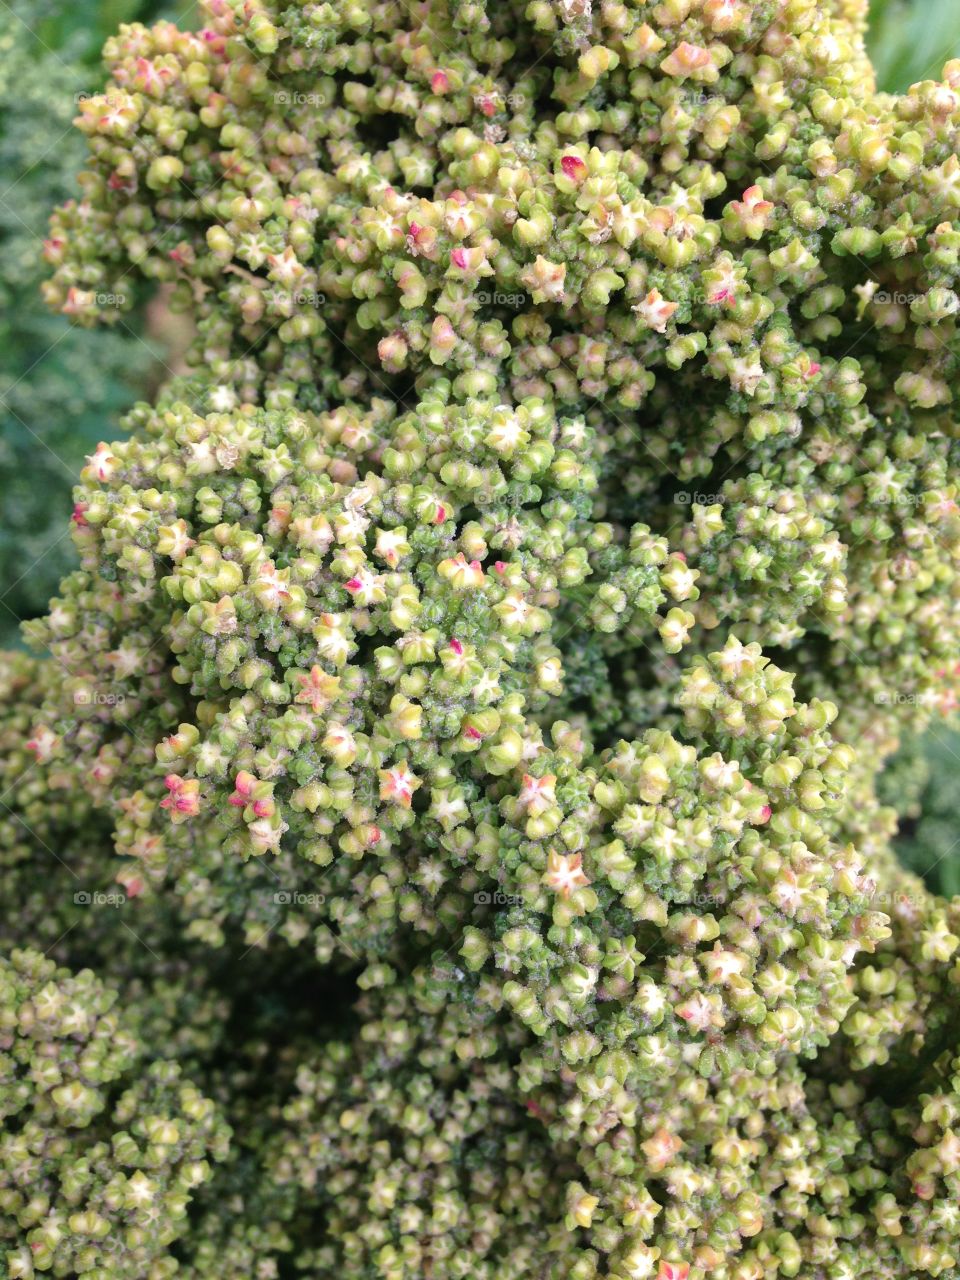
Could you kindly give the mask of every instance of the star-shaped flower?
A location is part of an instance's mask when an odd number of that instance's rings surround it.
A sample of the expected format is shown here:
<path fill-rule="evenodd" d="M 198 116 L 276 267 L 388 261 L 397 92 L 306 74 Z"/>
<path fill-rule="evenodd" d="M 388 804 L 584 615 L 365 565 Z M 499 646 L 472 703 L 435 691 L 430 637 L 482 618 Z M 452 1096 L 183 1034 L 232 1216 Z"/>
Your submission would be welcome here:
<path fill-rule="evenodd" d="M 564 855 L 552 850 L 548 856 L 547 869 L 542 878 L 542 883 L 563 898 L 568 898 L 575 889 L 586 887 L 591 883 L 583 870 L 581 853 Z"/>

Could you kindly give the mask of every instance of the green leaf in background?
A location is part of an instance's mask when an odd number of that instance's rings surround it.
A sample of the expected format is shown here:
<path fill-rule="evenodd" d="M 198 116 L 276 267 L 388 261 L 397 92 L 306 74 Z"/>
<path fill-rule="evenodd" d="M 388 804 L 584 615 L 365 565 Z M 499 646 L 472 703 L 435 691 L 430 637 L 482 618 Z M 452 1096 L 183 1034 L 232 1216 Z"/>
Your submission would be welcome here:
<path fill-rule="evenodd" d="M 100 51 L 107 38 L 115 34 L 121 24 L 137 22 L 150 23 L 163 18 L 174 20 L 182 27 L 189 27 L 191 13 L 195 23 L 198 17 L 197 6 L 188 2 L 161 4 L 147 0 L 81 0 L 71 5 L 61 0 L 37 0 L 30 8 L 28 24 L 35 35 L 52 52 L 69 54 L 76 60 L 86 64 L 99 76 Z"/>
<path fill-rule="evenodd" d="M 960 824 L 956 802 L 957 784 L 960 779 L 960 729 L 943 724 L 932 728 L 921 737 L 907 741 L 885 771 L 880 781 L 880 797 L 900 814 L 900 832 L 896 844 L 898 856 L 909 869 L 922 877 L 931 889 L 948 897 L 960 894 Z"/>
<path fill-rule="evenodd" d="M 884 773 L 880 786 L 885 801 L 898 811 L 901 818 L 897 850 L 904 864 L 923 878 L 934 891 L 950 896 L 960 893 L 960 825 L 955 798 L 960 780 L 960 730 L 941 725 L 919 738 L 908 740 Z M 879 86 L 890 92 L 901 92 L 920 80 L 938 78 L 945 62 L 960 55 L 960 3 L 956 0 L 871 0 L 868 42 Z"/>
<path fill-rule="evenodd" d="M 871 0 L 868 43 L 880 87 L 891 92 L 901 92 L 917 81 L 939 77 L 945 62 L 960 55 L 960 3 L 956 0 Z"/>
<path fill-rule="evenodd" d="M 0 290 L 0 554 L 0 646 L 16 645 L 19 620 L 40 614 L 64 573 L 75 565 L 69 531 L 72 489 L 84 460 L 100 439 L 117 436 L 119 416 L 138 398 L 159 356 L 137 334 L 138 321 L 130 316 L 108 333 L 73 328 L 65 318 L 49 314 L 39 291 L 48 271 L 41 250 L 52 208 L 75 193 L 75 177 L 86 159 L 84 142 L 71 123 L 77 109 L 76 95 L 95 88 L 103 76 L 98 66 L 102 35 L 88 5 L 70 5 L 61 0 L 15 0 L 6 5 L 0 45 L 0 242 L 5 262 Z M 145 6 L 137 0 L 123 0 L 102 17 L 106 28 L 113 26 L 121 9 L 124 17 L 144 16 Z"/>

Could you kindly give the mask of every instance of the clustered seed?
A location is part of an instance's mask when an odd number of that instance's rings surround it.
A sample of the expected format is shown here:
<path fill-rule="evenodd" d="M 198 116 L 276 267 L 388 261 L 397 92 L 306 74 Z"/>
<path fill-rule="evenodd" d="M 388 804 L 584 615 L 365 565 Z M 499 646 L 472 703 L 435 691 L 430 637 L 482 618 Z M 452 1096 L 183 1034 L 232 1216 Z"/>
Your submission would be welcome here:
<path fill-rule="evenodd" d="M 95 304 L 129 279 L 166 285 L 197 327 L 190 369 L 128 415 L 129 436 L 92 452 L 76 492 L 72 532 L 81 563 L 27 637 L 49 657 L 6 656 L 0 666 L 0 873 L 17 946 L 2 973 L 0 1080 L 14 1128 L 0 1151 L 0 1253 L 11 1275 L 345 1277 L 349 1280 L 750 1280 L 951 1276 L 960 1264 L 960 899 L 941 899 L 897 864 L 877 780 L 904 733 L 954 709 L 960 684 L 960 515 L 953 393 L 960 342 L 960 62 L 897 98 L 875 92 L 859 2 L 680 0 L 293 4 L 206 0 L 200 31 L 129 25 L 107 43 L 108 88 L 80 105 L 90 155 L 80 197 L 53 215 L 46 300 L 84 326 L 118 319 Z M 68 894 L 74 877 L 120 899 L 106 922 Z M 42 857 L 55 905 L 45 912 L 32 883 Z M 39 1006 L 60 999 L 79 1021 L 74 1031 Z"/>

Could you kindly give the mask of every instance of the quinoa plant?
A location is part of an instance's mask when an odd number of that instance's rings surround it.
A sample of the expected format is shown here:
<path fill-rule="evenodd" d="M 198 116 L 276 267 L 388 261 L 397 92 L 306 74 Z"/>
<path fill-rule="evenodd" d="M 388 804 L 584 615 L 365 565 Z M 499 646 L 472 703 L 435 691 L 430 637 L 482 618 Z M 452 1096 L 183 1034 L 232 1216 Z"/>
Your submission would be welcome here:
<path fill-rule="evenodd" d="M 119 434 L 117 420 L 157 363 L 158 355 L 141 337 L 142 326 L 136 311 L 109 335 L 87 333 L 45 309 L 39 291 L 44 274 L 43 241 L 50 205 L 67 197 L 84 160 L 83 142 L 70 126 L 78 104 L 98 84 L 96 34 L 71 29 L 78 9 L 62 0 L 12 1 L 4 6 L 0 64 L 0 236 L 4 263 L 0 294 L 0 479 L 4 495 L 0 520 L 0 643 L 15 642 L 19 620 L 41 615 L 61 576 L 75 563 L 73 548 L 65 533 L 71 508 L 70 491 L 85 455 L 104 437 Z M 122 6 L 135 14 L 151 10 L 149 3 Z M 104 296 L 100 301 L 107 310 L 113 301 Z"/>
<path fill-rule="evenodd" d="M 46 301 L 92 329 L 121 280 L 164 286 L 197 325 L 189 372 L 129 414 L 125 439 L 92 450 L 74 495 L 73 534 L 80 565 L 26 636 L 46 657 L 10 657 L 3 668 L 1 872 L 15 938 L 55 953 L 59 984 L 94 1023 L 110 997 L 143 1048 L 137 1090 L 113 1103 L 76 1056 L 36 1048 L 30 981 L 10 981 L 11 1073 L 12 1094 L 46 1086 L 46 1061 L 157 1161 L 148 1241 L 125 1199 L 127 1145 L 54 1144 L 73 1212 L 1 1198 L 0 1240 L 11 1275 L 309 1276 L 368 1280 L 761 1280 L 954 1275 L 960 1265 L 960 900 L 938 896 L 896 860 L 897 813 L 877 793 L 901 737 L 950 712 L 960 687 L 960 516 L 953 389 L 960 347 L 960 62 L 897 97 L 875 89 L 859 2 L 717 0 L 291 4 L 208 0 L 199 31 L 127 25 L 105 46 L 110 82 L 77 117 L 90 149 L 79 196 L 52 216 Z M 13 1126 L 15 1147 L 63 1121 L 42 1096 Z M 46 912 L 34 876 L 45 855 L 51 890 Z"/>

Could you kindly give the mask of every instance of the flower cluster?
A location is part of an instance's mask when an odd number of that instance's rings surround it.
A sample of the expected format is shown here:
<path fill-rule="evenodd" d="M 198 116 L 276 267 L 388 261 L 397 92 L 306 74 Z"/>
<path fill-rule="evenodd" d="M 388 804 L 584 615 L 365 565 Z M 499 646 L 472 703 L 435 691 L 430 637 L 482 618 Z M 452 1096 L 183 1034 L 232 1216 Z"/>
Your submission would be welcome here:
<path fill-rule="evenodd" d="M 82 325 L 118 321 L 91 301 L 128 278 L 165 286 L 198 326 L 190 373 L 129 414 L 129 438 L 92 449 L 76 492 L 72 532 L 81 563 L 27 637 L 50 656 L 6 659 L 0 674 L 5 809 L 0 868 L 23 930 L 73 967 L 129 964 L 118 996 L 154 1061 L 117 1121 L 149 1136 L 154 1081 L 171 1124 L 218 1159 L 175 1254 L 185 1276 L 306 1274 L 374 1280 L 706 1280 L 951 1275 L 960 1231 L 960 905 L 932 894 L 894 859 L 895 814 L 878 799 L 878 776 L 902 733 L 952 709 L 960 686 L 960 515 L 954 411 L 960 254 L 960 63 L 897 98 L 874 92 L 859 2 L 714 0 L 365 3 L 206 0 L 200 30 L 128 25 L 106 47 L 110 84 L 80 108 L 91 157 L 80 197 L 53 216 L 47 301 Z M 27 882 L 44 850 L 122 905 L 106 935 L 76 898 L 45 914 Z M 70 1254 L 88 1225 L 10 1202 L 61 1271 L 147 1265 L 134 1219 L 126 1263 Z M 186 1188 L 175 1160 L 152 1249 L 182 1233 Z M 100 1163 L 96 1227 L 124 1209 L 122 1176 Z M 122 1034 L 88 1054 L 122 1074 Z M 85 1077 L 91 1123 L 106 1104 Z M 175 1058 L 212 1103 L 178 1082 Z M 227 1152 L 212 1105 L 237 1134 Z M 13 1061 L 43 1060 L 28 1036 Z"/>
<path fill-rule="evenodd" d="M 696 594 L 696 574 L 643 524 L 622 535 L 592 513 L 597 445 L 581 419 L 561 419 L 534 397 L 514 406 L 451 402 L 445 382 L 404 415 L 382 401 L 366 412 L 346 407 L 321 415 L 295 410 L 200 416 L 181 402 L 141 415 L 143 434 L 92 454 L 78 498 L 74 532 L 84 568 L 69 580 L 46 621 L 33 627 L 71 678 L 61 683 L 27 738 L 39 766 L 54 770 L 67 760 L 84 767 L 85 791 L 114 816 L 117 848 L 131 859 L 121 878 L 155 883 L 170 869 L 196 877 L 198 844 L 212 843 L 217 859 L 297 854 L 303 876 L 334 867 L 311 887 L 352 934 L 349 914 L 366 899 L 383 925 L 399 916 L 435 932 L 445 883 L 476 874 L 476 854 L 493 846 L 501 777 L 522 779 L 544 749 L 537 714 L 564 705 L 563 654 L 580 633 L 647 635 L 663 652 L 681 648 L 693 619 L 681 603 Z M 587 746 L 556 722 L 552 734 L 580 760 Z M 366 883 L 359 894 L 350 867 L 358 862 Z M 423 860 L 424 835 L 438 856 Z M 547 808 L 548 787 L 532 808 Z"/>
<path fill-rule="evenodd" d="M 0 1107 L 5 1129 L 0 1149 L 0 1200 L 3 1206 L 0 1252 L 8 1276 L 28 1279 L 39 1273 L 93 1273 L 132 1280 L 172 1261 L 168 1249 L 186 1227 L 186 1209 L 194 1190 L 211 1177 L 211 1160 L 224 1158 L 229 1132 L 213 1103 L 183 1078 L 177 1062 L 151 1061 L 129 1024 L 131 1016 L 117 1010 L 117 993 L 104 986 L 89 969 L 72 975 L 36 952 L 23 950 L 0 962 L 0 1023 L 3 1047 Z"/>

